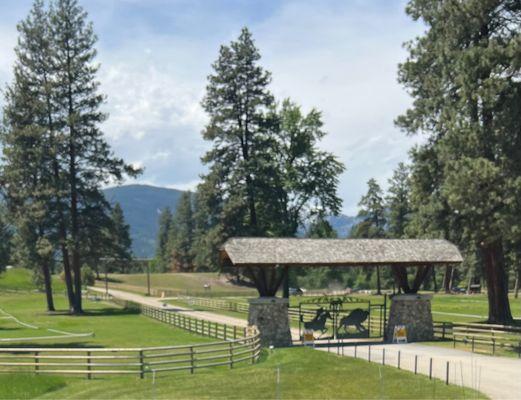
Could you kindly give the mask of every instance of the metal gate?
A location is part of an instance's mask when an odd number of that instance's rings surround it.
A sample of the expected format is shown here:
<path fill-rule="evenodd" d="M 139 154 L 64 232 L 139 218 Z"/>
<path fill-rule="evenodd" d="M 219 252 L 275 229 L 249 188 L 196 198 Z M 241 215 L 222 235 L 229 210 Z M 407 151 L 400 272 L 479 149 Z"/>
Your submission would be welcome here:
<path fill-rule="evenodd" d="M 332 340 L 341 339 L 370 338 L 383 338 L 385 334 L 386 318 L 386 296 L 384 296 L 383 303 L 377 304 L 367 299 L 349 296 L 321 296 L 300 302 L 298 306 L 299 326 L 299 335 L 302 341 L 305 333 L 308 335 L 312 334 L 316 340 L 327 339 Z"/>

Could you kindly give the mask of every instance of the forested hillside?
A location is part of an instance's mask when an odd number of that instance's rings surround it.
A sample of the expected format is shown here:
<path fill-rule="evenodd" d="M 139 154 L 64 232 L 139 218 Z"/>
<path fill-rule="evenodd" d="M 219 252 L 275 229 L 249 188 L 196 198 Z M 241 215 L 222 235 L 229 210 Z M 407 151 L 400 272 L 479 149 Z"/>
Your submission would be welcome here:
<path fill-rule="evenodd" d="M 155 252 L 157 232 L 158 230 L 158 218 L 160 211 L 166 207 L 169 207 L 174 210 L 181 195 L 182 191 L 174 189 L 164 188 L 145 185 L 134 184 L 104 189 L 104 193 L 108 201 L 113 204 L 119 202 L 123 210 L 126 222 L 130 225 L 133 252 L 136 257 L 153 257 Z"/>
<path fill-rule="evenodd" d="M 174 212 L 182 193 L 180 190 L 153 186 L 136 184 L 108 188 L 104 190 L 107 200 L 114 204 L 118 201 L 123 209 L 126 222 L 130 225 L 133 252 L 136 257 L 154 257 L 155 253 L 158 228 L 159 214 L 161 210 L 168 206 Z M 337 232 L 339 237 L 347 237 L 351 229 L 358 221 L 357 217 L 348 216 L 342 215 L 327 218 L 331 225 Z"/>

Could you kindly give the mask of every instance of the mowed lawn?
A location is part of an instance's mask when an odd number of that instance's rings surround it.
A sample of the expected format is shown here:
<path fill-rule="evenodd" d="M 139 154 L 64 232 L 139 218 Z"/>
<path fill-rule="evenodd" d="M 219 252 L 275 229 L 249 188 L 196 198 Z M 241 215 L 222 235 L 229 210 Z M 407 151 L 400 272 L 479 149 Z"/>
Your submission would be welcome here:
<path fill-rule="evenodd" d="M 150 274 L 150 280 L 151 288 L 154 293 L 158 294 L 163 290 L 175 295 L 193 295 L 218 296 L 256 296 L 256 290 L 251 288 L 235 285 L 228 282 L 224 276 L 217 273 L 210 272 L 208 273 L 154 273 Z M 127 290 L 139 293 L 146 293 L 147 289 L 147 274 L 109 274 L 109 286 L 115 289 Z M 106 285 L 103 279 L 96 283 L 97 287 Z"/>
<path fill-rule="evenodd" d="M 357 359 L 345 358 L 307 348 L 265 350 L 259 363 L 232 369 L 220 368 L 201 370 L 192 375 L 186 372 L 171 373 L 153 378 L 148 374 L 144 380 L 134 377 L 107 377 L 88 380 L 80 377 L 68 378 L 45 376 L 17 376 L 13 382 L 6 375 L 0 375 L 0 398 L 10 398 L 12 393 L 17 393 L 18 397 L 29 398 L 33 397 L 55 399 L 59 398 L 102 399 L 149 399 L 154 398 L 207 399 L 322 399 L 326 398 L 343 399 L 375 399 L 379 398 L 394 399 L 445 399 L 486 398 L 473 390 L 445 384 L 439 380 L 431 380 L 427 377 L 389 367 L 385 367 Z M 19 388 L 28 387 L 28 396 Z"/>
<path fill-rule="evenodd" d="M 0 273 L 0 291 L 32 291 L 37 289 L 33 280 L 33 272 L 27 269 L 21 268 L 13 268 Z M 58 292 L 63 292 L 65 289 L 65 285 L 58 276 L 53 276 L 53 291 Z"/>
<path fill-rule="evenodd" d="M 264 351 L 260 361 L 256 365 L 242 364 L 231 370 L 226 367 L 198 370 L 192 375 L 185 371 L 158 375 L 155 379 L 149 374 L 142 380 L 136 377 L 116 376 L 94 378 L 24 374 L 0 374 L 0 399 L 25 398 L 178 398 L 257 399 L 286 398 L 411 398 L 464 398 L 481 396 L 470 390 L 446 385 L 438 380 L 429 381 L 426 377 L 388 367 L 317 351 L 307 348 L 289 348 Z M 4 319 L 0 320 L 0 338 L 26 336 L 28 331 L 34 336 L 49 335 L 47 328 L 56 329 L 75 333 L 94 332 L 95 336 L 91 338 L 30 341 L 21 340 L 9 345 L 22 346 L 133 347 L 198 343 L 216 340 L 192 334 L 107 303 L 85 300 L 86 313 L 82 316 L 48 315 L 45 311 L 43 294 L 31 292 L 0 292 L 0 308 L 23 322 L 38 326 L 38 329 L 29 329 Z M 66 298 L 58 294 L 55 298 L 58 309 L 66 309 Z"/>
<path fill-rule="evenodd" d="M 135 311 L 123 309 L 108 303 L 84 300 L 85 315 L 79 316 L 71 316 L 64 313 L 67 305 L 65 296 L 61 294 L 55 296 L 57 309 L 63 311 L 51 316 L 45 312 L 45 302 L 44 295 L 40 293 L 24 292 L 18 292 L 12 293 L 0 292 L 0 309 L 12 315 L 22 322 L 38 327 L 38 329 L 31 329 L 8 319 L 0 319 L 0 339 L 5 338 L 54 336 L 58 335 L 46 329 L 51 329 L 73 333 L 94 333 L 93 337 L 27 341 L 21 340 L 17 342 L 0 342 L 1 346 L 17 345 L 40 346 L 62 346 L 103 347 L 139 347 L 207 342 L 212 340 L 205 337 L 196 336 L 185 331 L 140 315 Z"/>

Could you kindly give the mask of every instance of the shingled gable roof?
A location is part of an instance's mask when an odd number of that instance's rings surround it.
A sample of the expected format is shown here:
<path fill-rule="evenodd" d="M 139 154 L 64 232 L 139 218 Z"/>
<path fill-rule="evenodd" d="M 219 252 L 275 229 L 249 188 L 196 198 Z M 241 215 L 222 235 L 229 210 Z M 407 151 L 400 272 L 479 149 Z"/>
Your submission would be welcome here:
<path fill-rule="evenodd" d="M 408 265 L 443 264 L 461 263 L 463 259 L 457 247 L 453 244 L 445 240 L 395 239 L 312 239 L 290 238 L 230 238 L 223 245 L 220 252 L 221 262 L 226 265 L 241 266 L 273 266 L 277 265 L 292 266 L 348 266 L 371 265 L 389 265 L 393 264 Z"/>

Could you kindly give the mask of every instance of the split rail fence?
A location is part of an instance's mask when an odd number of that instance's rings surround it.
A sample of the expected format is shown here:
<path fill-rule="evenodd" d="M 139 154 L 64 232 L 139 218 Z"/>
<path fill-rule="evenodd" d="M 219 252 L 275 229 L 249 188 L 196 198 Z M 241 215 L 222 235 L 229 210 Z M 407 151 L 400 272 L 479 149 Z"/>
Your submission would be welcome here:
<path fill-rule="evenodd" d="M 521 359 L 521 327 L 475 323 L 458 323 L 443 322 L 434 324 L 435 337 L 444 340 L 451 340 L 455 349 L 459 343 L 469 348 L 474 352 L 488 353 L 495 355 L 500 350 L 504 350 L 516 353 Z"/>
<path fill-rule="evenodd" d="M 148 373 L 156 373 L 178 371 L 188 371 L 193 374 L 197 369 L 222 366 L 232 368 L 240 363 L 254 363 L 258 360 L 261 349 L 259 331 L 254 327 L 245 328 L 211 322 L 152 307 L 142 306 L 141 310 L 144 315 L 192 332 L 223 340 L 219 342 L 188 345 L 132 348 L 28 348 L 24 347 L 14 348 L 0 348 L 0 372 L 33 372 L 37 374 L 61 374 L 84 375 L 89 379 L 97 375 L 138 375 L 142 378 Z"/>

